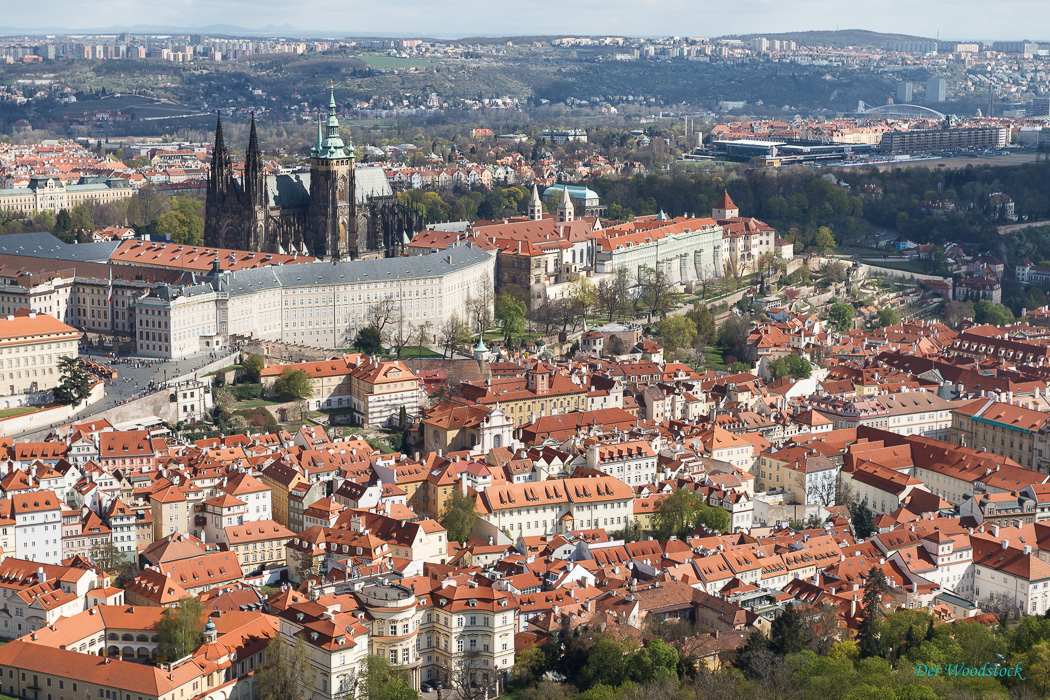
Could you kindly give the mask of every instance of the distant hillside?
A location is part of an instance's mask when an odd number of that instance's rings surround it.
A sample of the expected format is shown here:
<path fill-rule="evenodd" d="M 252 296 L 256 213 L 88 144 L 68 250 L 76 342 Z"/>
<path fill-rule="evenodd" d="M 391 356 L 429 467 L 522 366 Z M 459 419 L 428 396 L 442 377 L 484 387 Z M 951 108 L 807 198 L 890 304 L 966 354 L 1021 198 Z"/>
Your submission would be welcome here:
<path fill-rule="evenodd" d="M 847 29 L 835 31 L 812 31 L 790 32 L 771 34 L 759 34 L 731 35 L 718 38 L 747 40 L 753 37 L 764 37 L 771 40 L 775 39 L 793 41 L 800 45 L 812 46 L 816 45 L 838 47 L 854 46 L 859 47 L 881 47 L 891 41 L 907 41 L 934 40 L 929 38 L 910 35 L 882 33 L 856 29 Z"/>

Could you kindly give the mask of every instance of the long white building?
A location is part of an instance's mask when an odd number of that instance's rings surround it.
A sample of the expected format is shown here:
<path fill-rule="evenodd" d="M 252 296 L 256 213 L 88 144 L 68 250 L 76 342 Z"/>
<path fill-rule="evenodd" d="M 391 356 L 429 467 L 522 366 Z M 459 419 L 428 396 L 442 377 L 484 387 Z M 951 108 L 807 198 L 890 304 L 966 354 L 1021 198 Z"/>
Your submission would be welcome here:
<path fill-rule="evenodd" d="M 406 324 L 417 326 L 428 321 L 434 330 L 454 315 L 467 320 L 466 304 L 471 292 L 493 279 L 495 255 L 469 243 L 430 255 L 394 258 L 313 263 L 224 272 L 211 282 L 193 286 L 160 286 L 134 303 L 138 353 L 145 356 L 177 359 L 222 346 L 230 335 L 328 348 L 350 347 L 359 329 L 366 325 L 370 307 L 389 298 L 395 315 L 402 314 Z"/>

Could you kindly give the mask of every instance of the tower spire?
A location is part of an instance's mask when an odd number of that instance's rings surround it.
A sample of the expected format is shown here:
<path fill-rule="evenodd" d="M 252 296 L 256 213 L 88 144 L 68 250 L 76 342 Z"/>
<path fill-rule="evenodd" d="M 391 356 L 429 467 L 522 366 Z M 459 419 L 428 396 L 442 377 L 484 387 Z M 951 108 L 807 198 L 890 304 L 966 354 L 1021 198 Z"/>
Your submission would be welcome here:
<path fill-rule="evenodd" d="M 260 196 L 263 192 L 262 157 L 259 147 L 254 113 L 252 113 L 251 120 L 249 143 L 246 153 L 245 165 L 244 190 L 251 200 Z"/>
<path fill-rule="evenodd" d="M 217 113 L 217 120 L 215 142 L 213 148 L 211 170 L 209 180 L 209 190 L 216 193 L 225 192 L 230 176 L 230 158 L 225 143 L 221 119 L 221 113 Z"/>
<path fill-rule="evenodd" d="M 528 206 L 528 216 L 530 220 L 537 221 L 542 219 L 543 213 L 543 207 L 538 190 L 537 185 L 534 183 L 531 199 Z"/>

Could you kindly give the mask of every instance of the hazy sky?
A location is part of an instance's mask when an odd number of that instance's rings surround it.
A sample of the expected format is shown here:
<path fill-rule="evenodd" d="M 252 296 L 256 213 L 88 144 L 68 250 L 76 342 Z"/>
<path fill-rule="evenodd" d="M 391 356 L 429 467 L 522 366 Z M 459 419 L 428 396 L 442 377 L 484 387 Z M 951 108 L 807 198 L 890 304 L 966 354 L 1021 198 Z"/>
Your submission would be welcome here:
<path fill-rule="evenodd" d="M 42 2 L 1 1 L 0 26 L 34 29 L 63 27 L 74 30 L 112 26 L 161 25 L 192 28 L 221 23 L 253 28 L 287 24 L 300 29 L 340 35 L 378 33 L 400 35 L 460 36 L 486 34 L 590 34 L 715 36 L 736 33 L 767 33 L 813 29 L 857 28 L 934 37 L 939 31 L 941 39 L 1050 39 L 1050 17 L 1047 0 L 856 0 L 719 0 L 593 0 L 510 2 L 499 0 L 231 0 L 55 0 Z"/>

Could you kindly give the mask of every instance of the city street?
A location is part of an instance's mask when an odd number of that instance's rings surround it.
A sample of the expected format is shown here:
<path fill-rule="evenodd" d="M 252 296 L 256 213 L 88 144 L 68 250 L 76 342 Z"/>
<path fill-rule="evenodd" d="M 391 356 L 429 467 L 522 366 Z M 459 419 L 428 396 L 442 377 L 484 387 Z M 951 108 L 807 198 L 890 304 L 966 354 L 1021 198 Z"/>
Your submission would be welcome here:
<path fill-rule="evenodd" d="M 104 353 L 81 351 L 81 356 L 115 369 L 118 375 L 116 379 L 107 380 L 103 399 L 82 409 L 67 422 L 75 422 L 145 395 L 153 381 L 155 390 L 167 381 L 194 371 L 219 358 L 222 354 L 210 353 L 201 353 L 195 356 L 178 360 L 162 360 L 142 358 L 107 358 Z M 31 435 L 47 429 L 36 429 L 22 434 Z"/>

